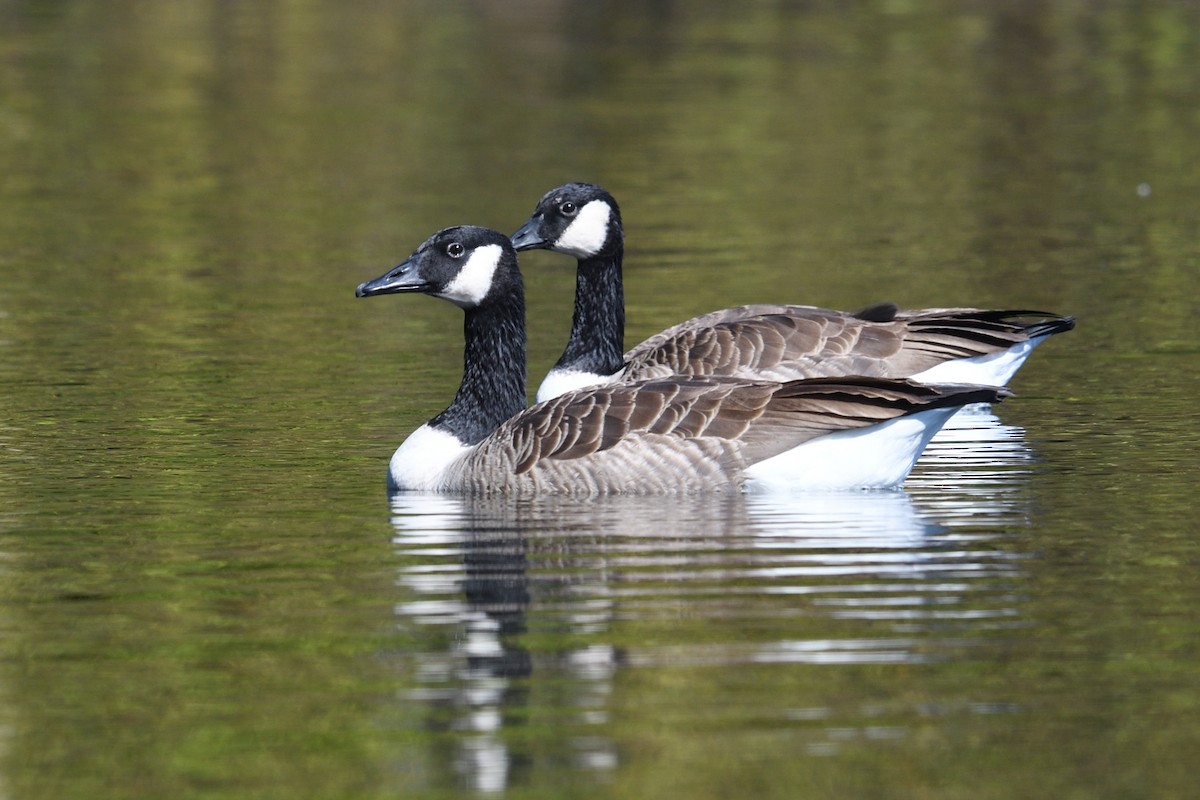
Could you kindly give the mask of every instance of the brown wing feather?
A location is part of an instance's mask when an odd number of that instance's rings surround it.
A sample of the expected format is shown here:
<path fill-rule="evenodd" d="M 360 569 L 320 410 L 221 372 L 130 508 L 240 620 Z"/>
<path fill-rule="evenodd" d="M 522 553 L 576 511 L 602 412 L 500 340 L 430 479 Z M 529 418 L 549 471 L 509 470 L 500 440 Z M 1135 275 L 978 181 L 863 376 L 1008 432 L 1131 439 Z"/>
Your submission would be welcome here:
<path fill-rule="evenodd" d="M 629 481 L 647 480 L 660 489 L 713 488 L 723 480 L 736 486 L 745 467 L 827 433 L 863 427 L 927 408 L 976 402 L 992 402 L 1006 395 L 1004 390 L 982 387 L 932 387 L 912 382 L 873 378 L 801 380 L 782 384 L 723 378 L 679 378 L 630 384 L 616 384 L 564 394 L 512 417 L 482 443 L 470 460 L 486 465 L 509 483 L 523 479 L 540 489 L 576 490 L 575 482 L 589 490 L 627 491 Z M 659 475 L 667 464 L 676 475 Z M 705 453 L 706 464 L 694 460 Z"/>
<path fill-rule="evenodd" d="M 582 458 L 611 448 L 630 439 L 652 435 L 687 439 L 710 438 L 735 440 L 763 410 L 779 386 L 732 379 L 677 379 L 605 386 L 565 394 L 524 411 L 504 424 L 480 446 L 496 457 L 504 450 L 516 474 L 528 472 L 547 459 L 569 460 Z"/>
<path fill-rule="evenodd" d="M 807 306 L 759 305 L 725 309 L 683 322 L 643 342 L 625 355 L 628 365 L 622 380 L 633 381 L 677 375 L 714 375 L 779 381 L 832 376 L 908 377 L 950 359 L 972 357 L 1002 351 L 1031 337 L 1069 330 L 1075 322 L 1070 318 L 1040 312 L 1019 310 L 935 309 L 899 312 L 892 304 L 878 304 L 850 314 Z"/>

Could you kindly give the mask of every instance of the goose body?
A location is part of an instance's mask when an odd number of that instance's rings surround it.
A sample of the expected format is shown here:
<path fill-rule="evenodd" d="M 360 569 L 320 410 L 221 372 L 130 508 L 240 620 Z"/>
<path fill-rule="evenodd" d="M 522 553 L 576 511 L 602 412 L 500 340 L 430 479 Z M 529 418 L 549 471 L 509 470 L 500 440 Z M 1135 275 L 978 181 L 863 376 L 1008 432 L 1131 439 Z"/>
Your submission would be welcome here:
<path fill-rule="evenodd" d="M 537 391 L 539 402 L 574 388 L 678 375 L 724 376 L 781 381 L 820 377 L 865 376 L 1004 386 L 1036 346 L 1047 337 L 1073 328 L 1074 319 L 1044 312 L 1020 310 L 936 309 L 901 311 L 893 304 L 880 304 L 851 313 L 800 305 L 763 304 L 724 309 L 681 322 L 623 353 L 624 310 L 622 272 L 624 237 L 619 208 L 609 192 L 593 184 L 571 183 L 544 194 L 530 219 L 511 238 L 517 250 L 548 249 L 577 257 L 575 310 L 568 346 Z"/>
<path fill-rule="evenodd" d="M 1002 388 L 973 386 L 928 386 L 910 381 L 860 377 L 775 382 L 726 376 L 669 376 L 574 390 L 525 409 L 524 296 L 516 254 L 507 237 L 485 228 L 461 227 L 439 231 L 396 268 L 358 287 L 357 296 L 418 292 L 444 298 L 464 308 L 464 380 L 450 406 L 406 438 L 389 463 L 389 487 L 395 490 L 489 493 L 657 493 L 894 487 L 903 481 L 927 442 L 954 412 L 965 404 L 996 401 L 1007 394 Z"/>

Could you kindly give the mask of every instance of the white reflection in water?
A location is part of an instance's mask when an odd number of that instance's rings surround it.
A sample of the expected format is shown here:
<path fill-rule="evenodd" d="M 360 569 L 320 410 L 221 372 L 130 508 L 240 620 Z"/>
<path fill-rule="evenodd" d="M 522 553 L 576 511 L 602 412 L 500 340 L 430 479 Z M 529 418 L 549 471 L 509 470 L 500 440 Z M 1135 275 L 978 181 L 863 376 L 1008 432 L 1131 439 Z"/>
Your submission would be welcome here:
<path fill-rule="evenodd" d="M 404 563 L 398 579 L 409 598 L 395 607 L 402 624 L 437 627 L 451 635 L 429 637 L 445 644 L 414 655 L 417 687 L 408 697 L 449 713 L 458 748 L 452 764 L 468 786 L 481 793 L 503 792 L 532 755 L 513 753 L 506 732 L 507 720 L 526 718 L 534 685 L 553 695 L 539 715 L 557 714 L 559 757 L 599 775 L 618 766 L 617 747 L 605 734 L 615 673 L 622 669 L 686 665 L 721 667 L 747 664 L 842 665 L 918 663 L 962 657 L 1019 624 L 1020 557 L 997 542 L 1026 518 L 1023 486 L 1033 461 L 1021 429 L 1002 424 L 987 408 L 961 413 L 934 439 L 904 491 L 661 498 L 475 498 L 401 494 L 392 498 L 394 541 Z M 676 619 L 683 606 L 689 619 L 709 621 L 701 640 L 683 626 L 675 641 L 618 648 L 605 638 L 621 624 Z M 809 752 L 823 754 L 844 738 L 891 738 L 903 734 L 903 728 L 864 729 L 831 735 Z M 826 635 L 796 638 L 797 625 Z M 745 626 L 768 632 L 765 638 L 741 635 Z M 543 643 L 533 651 L 524 643 L 532 633 Z"/>
<path fill-rule="evenodd" d="M 1004 521 L 1009 524 L 1025 523 L 1026 509 L 1021 496 L 1034 466 L 1034 456 L 1025 440 L 1023 428 L 1002 423 L 987 406 L 970 406 L 953 416 L 927 447 L 905 487 L 927 512 L 936 515 L 940 522 L 949 525 L 984 516 L 991 522 Z"/>

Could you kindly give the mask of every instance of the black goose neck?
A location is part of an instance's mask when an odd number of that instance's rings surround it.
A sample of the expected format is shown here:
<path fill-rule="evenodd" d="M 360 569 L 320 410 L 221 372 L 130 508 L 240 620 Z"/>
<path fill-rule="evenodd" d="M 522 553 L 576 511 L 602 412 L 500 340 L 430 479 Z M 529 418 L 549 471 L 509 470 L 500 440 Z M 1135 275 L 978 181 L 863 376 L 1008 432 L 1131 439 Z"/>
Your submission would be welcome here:
<path fill-rule="evenodd" d="M 495 302 L 467 310 L 464 322 L 464 365 L 462 382 L 452 403 L 431 421 L 430 425 L 450 432 L 466 445 L 473 445 L 483 440 L 505 421 L 526 407 L 526 336 L 524 298 L 522 293 L 518 291 Z"/>
<path fill-rule="evenodd" d="M 577 267 L 575 302 L 571 333 L 565 350 L 555 367 L 559 368 L 608 375 L 618 371 L 624 366 L 624 306 L 622 269 L 623 247 L 619 244 L 602 254 L 578 260 Z"/>

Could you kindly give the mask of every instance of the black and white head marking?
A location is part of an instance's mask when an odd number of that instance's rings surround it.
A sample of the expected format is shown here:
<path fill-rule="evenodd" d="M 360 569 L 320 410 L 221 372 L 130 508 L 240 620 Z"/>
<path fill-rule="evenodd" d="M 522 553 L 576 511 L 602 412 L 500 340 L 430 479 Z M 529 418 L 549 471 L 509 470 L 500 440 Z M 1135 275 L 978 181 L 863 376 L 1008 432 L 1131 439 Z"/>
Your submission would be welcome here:
<path fill-rule="evenodd" d="M 465 260 L 457 274 L 442 290 L 434 293 L 435 296 L 445 299 L 463 308 L 467 308 L 480 305 L 490 292 L 503 251 L 499 244 L 485 244 L 464 252 L 456 257 Z M 453 242 L 447 245 L 447 253 L 451 258 L 455 258 L 449 251 L 458 252 L 458 247 L 465 247 L 459 242 Z"/>
<path fill-rule="evenodd" d="M 551 191 L 542 197 L 529 221 L 512 238 L 518 250 L 541 248 L 573 256 L 581 260 L 610 256 L 620 252 L 623 238 L 619 208 L 609 192 L 595 184 L 569 183 Z"/>
<path fill-rule="evenodd" d="M 472 226 L 460 226 L 442 230 L 430 237 L 406 260 L 377 279 L 360 284 L 355 293 L 361 297 L 400 293 L 424 293 L 447 300 L 465 309 L 477 308 L 493 297 L 502 296 L 513 283 L 520 283 L 515 254 L 506 236 L 495 231 Z"/>
<path fill-rule="evenodd" d="M 609 236 L 609 224 L 612 214 L 612 206 L 604 199 L 594 199 L 577 209 L 570 217 L 569 225 L 552 245 L 555 251 L 579 258 L 591 258 L 602 251 Z"/>

